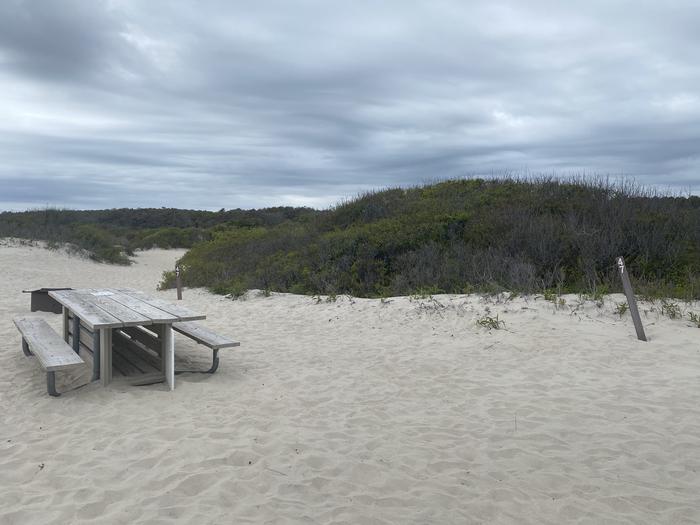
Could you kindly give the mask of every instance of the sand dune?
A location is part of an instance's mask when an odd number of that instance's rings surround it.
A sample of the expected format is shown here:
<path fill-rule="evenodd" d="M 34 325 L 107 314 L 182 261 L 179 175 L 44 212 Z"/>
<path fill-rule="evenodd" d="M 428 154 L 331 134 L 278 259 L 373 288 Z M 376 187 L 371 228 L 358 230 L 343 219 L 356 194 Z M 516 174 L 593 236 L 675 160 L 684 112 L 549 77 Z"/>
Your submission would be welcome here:
<path fill-rule="evenodd" d="M 310 523 L 700 523 L 700 330 L 688 322 L 659 315 L 659 305 L 640 304 L 650 342 L 637 342 L 628 314 L 620 320 L 613 310 L 623 296 L 608 296 L 602 306 L 568 295 L 559 307 L 540 298 L 445 296 L 375 300 L 340 297 L 334 302 L 293 295 L 249 293 L 246 300 L 234 301 L 199 290 L 185 290 L 184 304 L 208 314 L 207 325 L 242 342 L 241 348 L 222 352 L 222 364 L 216 375 L 179 375 L 174 393 L 159 385 L 138 388 L 117 380 L 106 389 L 92 383 L 53 399 L 46 395 L 44 375 L 36 363 L 22 354 L 12 316 L 29 312 L 29 297 L 19 291 L 30 286 L 132 286 L 174 301 L 174 292 L 155 292 L 158 279 L 182 252 L 157 250 L 141 253 L 132 267 L 109 266 L 39 248 L 6 244 L 0 247 L 0 523 Z M 207 366 L 209 353 L 180 337 L 176 342 L 180 364 Z M 505 329 L 488 331 L 474 322 L 487 312 L 505 321 Z M 81 387 L 90 375 L 87 370 L 59 379 L 59 389 Z M 61 316 L 39 313 L 58 330 Z M 700 304 L 680 306 L 700 313 Z"/>

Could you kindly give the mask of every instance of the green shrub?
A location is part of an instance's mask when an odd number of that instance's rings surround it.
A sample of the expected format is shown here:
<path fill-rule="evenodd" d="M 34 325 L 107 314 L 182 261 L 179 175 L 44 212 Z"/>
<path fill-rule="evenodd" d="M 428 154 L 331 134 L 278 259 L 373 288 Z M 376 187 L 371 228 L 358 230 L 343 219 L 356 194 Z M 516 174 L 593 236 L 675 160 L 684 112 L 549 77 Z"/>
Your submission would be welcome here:
<path fill-rule="evenodd" d="M 622 303 L 617 303 L 615 312 L 616 312 L 619 317 L 622 318 L 629 308 L 628 304 L 625 302 L 620 302 Z"/>
<path fill-rule="evenodd" d="M 90 251 L 97 260 L 128 263 L 127 254 L 136 247 L 192 245 L 183 259 L 183 285 L 202 286 L 228 293 L 234 279 L 241 287 L 310 294 L 346 294 L 373 297 L 416 294 L 424 295 L 424 290 L 438 290 L 442 293 L 489 292 L 545 293 L 559 307 L 561 293 L 587 294 L 601 307 L 603 294 L 622 291 L 614 262 L 617 255 L 624 255 L 634 286 L 639 296 L 700 299 L 700 198 L 662 195 L 625 183 L 610 183 L 605 180 L 559 180 L 554 178 L 453 180 L 425 186 L 370 192 L 325 211 L 294 208 L 208 212 L 165 209 L 80 211 L 47 209 L 23 213 L 0 213 L 0 235 L 73 243 Z"/>

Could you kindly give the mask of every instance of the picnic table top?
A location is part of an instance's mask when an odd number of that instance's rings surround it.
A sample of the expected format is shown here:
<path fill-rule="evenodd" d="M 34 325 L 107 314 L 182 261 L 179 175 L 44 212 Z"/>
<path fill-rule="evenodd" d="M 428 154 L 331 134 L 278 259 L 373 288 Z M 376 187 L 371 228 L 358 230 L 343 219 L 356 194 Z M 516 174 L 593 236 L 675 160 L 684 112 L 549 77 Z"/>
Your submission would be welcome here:
<path fill-rule="evenodd" d="M 184 307 L 151 297 L 140 291 L 127 288 L 101 288 L 99 289 L 81 289 L 48 291 L 50 296 L 81 319 L 90 329 L 109 328 L 179 322 L 205 319 L 205 315 L 196 313 Z"/>

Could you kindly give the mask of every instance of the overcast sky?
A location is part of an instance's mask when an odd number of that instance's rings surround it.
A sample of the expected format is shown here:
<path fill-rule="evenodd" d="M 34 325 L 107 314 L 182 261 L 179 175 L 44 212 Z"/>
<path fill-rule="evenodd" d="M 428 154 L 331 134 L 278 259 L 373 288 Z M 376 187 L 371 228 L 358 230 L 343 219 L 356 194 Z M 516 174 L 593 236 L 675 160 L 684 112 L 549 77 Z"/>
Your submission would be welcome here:
<path fill-rule="evenodd" d="M 0 5 L 0 210 L 52 205 L 79 208 L 169 206 L 211 209 L 276 205 L 326 206 L 366 189 L 418 183 L 451 177 L 505 172 L 591 173 L 634 176 L 639 182 L 700 192 L 700 1 L 477 1 L 455 0 L 289 1 L 1 0 Z"/>

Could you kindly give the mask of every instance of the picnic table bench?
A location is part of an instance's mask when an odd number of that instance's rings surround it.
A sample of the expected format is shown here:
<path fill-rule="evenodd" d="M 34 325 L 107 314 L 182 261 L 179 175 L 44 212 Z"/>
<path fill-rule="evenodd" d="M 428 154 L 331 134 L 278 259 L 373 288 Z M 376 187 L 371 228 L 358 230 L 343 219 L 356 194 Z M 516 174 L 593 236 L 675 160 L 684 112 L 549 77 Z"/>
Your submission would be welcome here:
<path fill-rule="evenodd" d="M 235 347 L 240 346 L 240 342 L 234 341 L 218 334 L 196 322 L 179 322 L 172 325 L 174 330 L 194 340 L 198 343 L 212 349 L 213 353 L 212 365 L 210 369 L 203 372 L 208 373 L 213 373 L 217 370 L 219 363 L 218 352 L 220 348 Z M 193 371 L 175 371 L 175 373 L 191 372 Z"/>
<path fill-rule="evenodd" d="M 84 362 L 71 346 L 66 343 L 59 334 L 54 331 L 42 318 L 28 316 L 14 318 L 14 323 L 22 335 L 22 349 L 26 356 L 34 355 L 47 374 L 47 390 L 50 395 L 56 397 L 60 395 L 56 390 L 55 383 L 55 372 L 59 370 L 66 370 L 82 366 Z"/>

